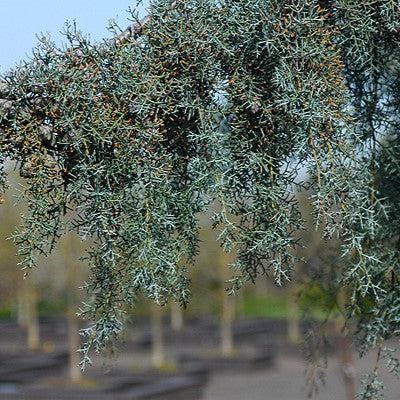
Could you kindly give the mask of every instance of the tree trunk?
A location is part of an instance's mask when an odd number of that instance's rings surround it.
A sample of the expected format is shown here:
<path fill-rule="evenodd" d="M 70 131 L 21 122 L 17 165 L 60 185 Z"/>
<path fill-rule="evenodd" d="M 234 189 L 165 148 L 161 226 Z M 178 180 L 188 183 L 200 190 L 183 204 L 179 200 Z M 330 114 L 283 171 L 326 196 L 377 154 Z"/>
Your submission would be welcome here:
<path fill-rule="evenodd" d="M 354 363 L 351 344 L 351 340 L 342 333 L 339 333 L 338 343 L 338 347 L 340 368 L 345 387 L 346 395 L 346 400 L 354 400 L 356 397 L 356 386 L 354 370 Z"/>
<path fill-rule="evenodd" d="M 67 291 L 67 304 L 68 344 L 68 353 L 69 357 L 68 374 L 70 381 L 75 383 L 80 381 L 82 378 L 82 373 L 79 365 L 80 359 L 78 351 L 80 346 L 79 321 L 76 312 L 79 301 L 79 296 L 77 292 L 78 288 L 78 284 L 79 266 L 77 265 L 78 251 L 77 239 L 71 235 L 65 238 L 66 242 L 63 250 L 64 264 L 66 269 Z"/>
<path fill-rule="evenodd" d="M 345 324 L 344 318 L 340 315 L 336 322 L 336 329 L 338 336 L 338 358 L 340 366 L 340 369 L 344 383 L 346 394 L 346 400 L 354 400 L 356 397 L 356 391 L 355 370 L 352 350 L 351 341 L 345 334 L 344 330 Z M 343 310 L 345 306 L 345 291 L 340 291 L 338 295 L 338 302 L 339 308 Z"/>
<path fill-rule="evenodd" d="M 153 303 L 151 309 L 151 326 L 152 344 L 151 363 L 154 368 L 158 368 L 162 367 L 165 363 L 165 353 L 163 337 L 163 331 L 162 310 L 160 305 Z"/>
<path fill-rule="evenodd" d="M 69 369 L 68 367 L 69 375 L 69 379 L 75 383 L 80 381 L 82 377 L 81 370 L 79 366 L 80 359 L 79 355 L 78 350 L 80 346 L 79 323 L 77 316 L 76 317 L 75 307 L 71 307 L 68 311 L 68 341 L 69 363 Z"/>
<path fill-rule="evenodd" d="M 183 317 L 183 312 L 182 307 L 178 306 L 180 305 L 173 301 L 172 301 L 170 305 L 171 326 L 173 331 L 178 331 L 182 330 L 184 324 Z"/>
<path fill-rule="evenodd" d="M 233 324 L 235 309 L 233 297 L 231 296 L 224 290 L 224 293 L 222 293 L 222 304 L 221 327 L 221 351 L 224 356 L 231 356 L 234 350 L 233 339 Z"/>
<path fill-rule="evenodd" d="M 299 318 L 299 310 L 295 291 L 291 288 L 288 295 L 288 312 L 287 329 L 287 333 L 288 341 L 293 344 L 298 344 L 301 339 L 300 327 Z"/>
<path fill-rule="evenodd" d="M 18 290 L 17 303 L 17 322 L 20 327 L 25 328 L 26 328 L 27 322 L 27 311 L 26 307 L 27 303 L 25 293 L 25 281 L 24 283 L 21 277 L 21 281 L 18 285 L 17 292 Z"/>
<path fill-rule="evenodd" d="M 26 278 L 25 283 L 25 307 L 26 317 L 25 324 L 26 322 L 27 343 L 28 349 L 34 351 L 38 350 L 40 347 L 40 335 L 39 318 L 37 309 L 38 303 L 38 296 L 37 291 L 32 282 L 28 282 Z"/>
<path fill-rule="evenodd" d="M 221 250 L 219 261 L 219 265 L 221 280 L 221 305 L 220 332 L 220 348 L 222 355 L 228 357 L 232 355 L 234 351 L 233 328 L 233 322 L 235 314 L 235 304 L 233 296 L 229 295 L 225 289 L 225 284 L 230 275 L 229 266 L 231 259 L 231 255 Z"/>

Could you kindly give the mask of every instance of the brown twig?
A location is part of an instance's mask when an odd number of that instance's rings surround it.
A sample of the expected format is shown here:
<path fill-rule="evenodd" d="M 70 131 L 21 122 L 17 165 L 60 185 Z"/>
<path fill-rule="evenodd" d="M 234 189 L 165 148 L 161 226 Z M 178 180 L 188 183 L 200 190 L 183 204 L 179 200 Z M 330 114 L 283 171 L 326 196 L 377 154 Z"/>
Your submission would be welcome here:
<path fill-rule="evenodd" d="M 143 31 L 143 29 L 151 20 L 151 15 L 147 15 L 139 21 L 133 23 L 129 26 L 120 34 L 115 38 L 113 39 L 115 44 L 119 45 L 124 43 L 131 39 L 135 39 L 141 35 Z M 171 4 L 171 10 L 175 8 L 177 4 L 177 0 L 174 0 Z"/>
<path fill-rule="evenodd" d="M 143 31 L 144 26 L 150 22 L 151 20 L 151 16 L 147 15 L 139 21 L 130 25 L 120 34 L 115 38 L 113 40 L 115 44 L 119 45 L 124 43 L 131 39 L 134 39 L 141 35 Z"/>

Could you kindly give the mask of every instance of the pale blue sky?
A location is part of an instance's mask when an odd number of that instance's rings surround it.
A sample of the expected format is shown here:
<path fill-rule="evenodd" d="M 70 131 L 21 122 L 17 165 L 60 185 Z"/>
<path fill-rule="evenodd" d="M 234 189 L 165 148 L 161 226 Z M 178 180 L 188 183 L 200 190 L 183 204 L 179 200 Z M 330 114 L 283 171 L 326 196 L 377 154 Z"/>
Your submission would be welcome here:
<path fill-rule="evenodd" d="M 67 0 L 63 1 L 51 0 L 0 0 L 0 73 L 4 73 L 9 68 L 13 66 L 21 60 L 27 57 L 37 41 L 36 34 L 42 32 L 49 32 L 53 38 L 62 39 L 60 33 L 66 20 L 75 20 L 79 29 L 89 34 L 92 39 L 101 39 L 110 35 L 107 30 L 108 20 L 115 19 L 122 28 L 129 24 L 127 10 L 136 4 L 136 0 Z"/>

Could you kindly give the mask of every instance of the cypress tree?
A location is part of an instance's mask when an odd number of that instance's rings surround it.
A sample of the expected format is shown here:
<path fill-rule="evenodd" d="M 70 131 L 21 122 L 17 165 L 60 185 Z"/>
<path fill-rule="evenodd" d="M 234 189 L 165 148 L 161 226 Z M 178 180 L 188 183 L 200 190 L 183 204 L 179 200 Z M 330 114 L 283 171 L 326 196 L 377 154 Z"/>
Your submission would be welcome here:
<path fill-rule="evenodd" d="M 261 275 L 273 276 L 278 285 L 289 279 L 303 222 L 294 193 L 305 186 L 312 188 L 316 226 L 322 226 L 326 237 L 340 237 L 343 266 L 336 271 L 335 279 L 346 292 L 345 316 L 356 324 L 362 352 L 377 347 L 384 358 L 384 341 L 400 335 L 399 232 L 400 32 L 400 6 L 397 0 L 185 0 L 152 0 L 149 16 L 101 43 L 92 43 L 72 26 L 66 28 L 67 44 L 60 48 L 44 37 L 29 58 L 3 76 L 0 91 L 0 162 L 14 160 L 26 182 L 23 194 L 30 206 L 15 236 L 25 269 L 35 267 L 39 254 L 50 254 L 62 234 L 72 230 L 93 241 L 86 258 L 92 274 L 87 286 L 89 297 L 82 314 L 95 322 L 85 332 L 88 340 L 82 350 L 86 361 L 91 347 L 98 351 L 122 330 L 126 307 L 141 293 L 161 304 L 172 298 L 183 305 L 188 302 L 190 291 L 187 272 L 197 252 L 198 215 L 214 203 L 220 206 L 212 218 L 223 250 L 236 254 L 232 267 L 231 291 Z M 378 385 L 375 370 L 366 386 L 370 394 Z M 7 174 L 0 172 L 0 193 L 6 190 Z"/>

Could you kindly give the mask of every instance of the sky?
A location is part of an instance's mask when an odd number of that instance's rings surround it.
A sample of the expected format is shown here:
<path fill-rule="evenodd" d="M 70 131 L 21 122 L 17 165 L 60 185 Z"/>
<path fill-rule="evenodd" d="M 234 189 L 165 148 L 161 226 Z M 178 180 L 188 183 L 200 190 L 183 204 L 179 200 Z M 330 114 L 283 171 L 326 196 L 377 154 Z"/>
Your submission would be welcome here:
<path fill-rule="evenodd" d="M 107 26 L 110 19 L 114 19 L 122 27 L 126 28 L 129 24 L 127 8 L 135 6 L 136 0 L 66 0 L 62 1 L 52 0 L 0 0 L 0 74 L 4 73 L 20 61 L 28 57 L 37 42 L 36 33 L 49 33 L 59 44 L 62 39 L 61 32 L 64 26 L 65 21 L 76 21 L 78 28 L 95 40 L 111 36 L 107 30 Z"/>

